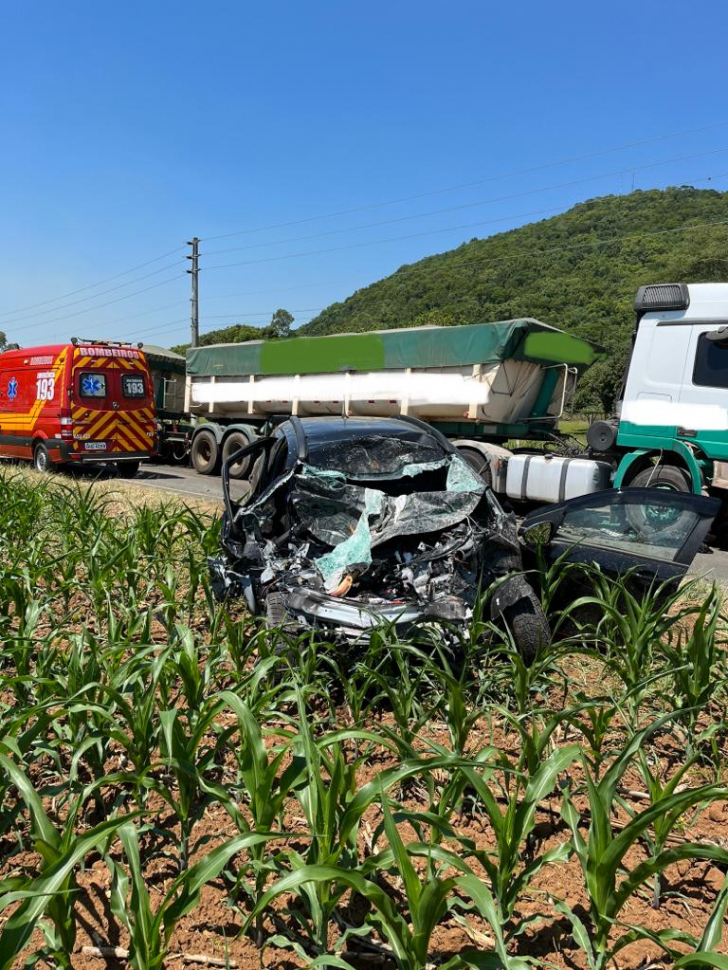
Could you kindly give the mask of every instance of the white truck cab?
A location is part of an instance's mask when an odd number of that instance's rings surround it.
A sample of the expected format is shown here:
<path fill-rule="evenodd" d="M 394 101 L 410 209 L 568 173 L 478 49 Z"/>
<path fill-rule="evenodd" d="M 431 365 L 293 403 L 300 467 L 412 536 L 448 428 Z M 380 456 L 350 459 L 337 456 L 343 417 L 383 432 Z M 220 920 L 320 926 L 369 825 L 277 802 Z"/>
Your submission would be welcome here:
<path fill-rule="evenodd" d="M 589 429 L 588 440 L 593 458 L 609 457 L 618 463 L 613 485 L 654 486 L 699 494 L 711 488 L 728 487 L 728 397 L 728 283 L 659 284 L 640 287 L 635 303 L 637 317 L 632 350 L 616 421 L 597 423 Z"/>

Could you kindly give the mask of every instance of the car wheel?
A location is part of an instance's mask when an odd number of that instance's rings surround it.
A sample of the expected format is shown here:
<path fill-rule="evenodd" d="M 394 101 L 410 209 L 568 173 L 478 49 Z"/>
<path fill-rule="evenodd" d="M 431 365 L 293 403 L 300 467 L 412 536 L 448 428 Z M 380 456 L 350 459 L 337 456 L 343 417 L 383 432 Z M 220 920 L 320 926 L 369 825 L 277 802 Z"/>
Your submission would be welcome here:
<path fill-rule="evenodd" d="M 502 615 L 510 631 L 519 654 L 524 662 L 528 667 L 532 664 L 541 648 L 551 643 L 551 633 L 550 626 L 535 596 L 520 600 L 504 609 Z"/>
<path fill-rule="evenodd" d="M 42 474 L 46 474 L 53 471 L 54 467 L 47 449 L 43 443 L 38 443 L 35 447 L 33 455 L 33 463 L 35 470 Z"/>
<path fill-rule="evenodd" d="M 285 601 L 283 595 L 278 592 L 270 592 L 266 598 L 265 605 L 265 612 L 266 626 L 270 629 L 280 630 L 290 625 L 289 616 L 285 606 Z"/>
<path fill-rule="evenodd" d="M 223 445 L 222 454 L 223 464 L 236 452 L 245 447 L 250 443 L 247 437 L 242 432 L 232 432 L 226 438 Z M 235 463 L 230 467 L 229 472 L 230 478 L 235 479 L 241 479 L 245 477 L 250 469 L 250 455 Z"/>
<path fill-rule="evenodd" d="M 220 452 L 219 446 L 213 433 L 208 431 L 202 431 L 194 438 L 191 448 L 191 458 L 193 466 L 199 474 L 210 475 L 216 472 L 219 464 Z"/>
<path fill-rule="evenodd" d="M 118 475 L 123 478 L 131 478 L 135 477 L 139 469 L 140 465 L 140 461 L 130 461 L 126 462 L 118 462 L 116 465 Z"/>

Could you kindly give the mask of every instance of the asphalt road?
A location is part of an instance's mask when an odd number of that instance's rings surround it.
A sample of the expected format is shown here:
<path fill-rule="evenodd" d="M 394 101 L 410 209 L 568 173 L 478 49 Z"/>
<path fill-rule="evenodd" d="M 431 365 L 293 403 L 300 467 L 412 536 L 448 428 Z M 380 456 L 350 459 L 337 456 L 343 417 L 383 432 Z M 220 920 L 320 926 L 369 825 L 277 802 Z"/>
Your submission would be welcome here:
<path fill-rule="evenodd" d="M 132 481 L 136 485 L 141 485 L 148 488 L 166 491 L 185 496 L 194 496 L 222 503 L 222 490 L 221 479 L 219 475 L 208 476 L 200 475 L 191 467 L 159 464 L 149 462 L 142 465 L 139 471 Z M 230 486 L 233 499 L 238 499 L 245 494 L 247 487 L 246 483 L 233 481 Z"/>
<path fill-rule="evenodd" d="M 219 476 L 207 476 L 199 475 L 190 467 L 164 465 L 147 463 L 143 465 L 137 475 L 133 480 L 134 484 L 153 489 L 165 491 L 184 496 L 194 496 L 212 501 L 222 502 L 221 480 Z M 692 575 L 700 576 L 709 581 L 716 580 L 723 585 L 728 586 L 728 549 L 715 549 L 697 556 L 690 571 Z M 235 499 L 242 497 L 246 489 L 246 484 L 242 482 L 232 482 L 232 494 Z"/>

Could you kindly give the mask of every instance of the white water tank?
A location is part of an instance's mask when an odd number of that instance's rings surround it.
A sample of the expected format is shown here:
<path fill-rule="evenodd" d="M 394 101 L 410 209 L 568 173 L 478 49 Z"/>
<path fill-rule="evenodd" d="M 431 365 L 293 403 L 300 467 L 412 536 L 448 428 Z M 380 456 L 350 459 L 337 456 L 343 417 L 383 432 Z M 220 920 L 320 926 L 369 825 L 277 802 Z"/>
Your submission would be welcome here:
<path fill-rule="evenodd" d="M 567 458 L 558 456 L 520 454 L 509 459 L 506 480 L 506 495 L 513 500 L 549 503 L 556 503 L 609 488 L 611 467 L 608 463 L 580 458 Z"/>

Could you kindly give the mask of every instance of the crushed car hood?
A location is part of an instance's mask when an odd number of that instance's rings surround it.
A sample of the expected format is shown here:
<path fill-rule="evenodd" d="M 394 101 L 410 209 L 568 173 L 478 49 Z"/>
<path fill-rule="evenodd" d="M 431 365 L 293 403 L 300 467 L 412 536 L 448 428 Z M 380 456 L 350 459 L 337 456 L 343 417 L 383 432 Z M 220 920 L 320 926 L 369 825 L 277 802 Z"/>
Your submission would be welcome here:
<path fill-rule="evenodd" d="M 413 479 L 424 473 L 447 469 L 444 490 L 392 494 L 384 489 L 356 483 L 356 478 L 336 471 L 323 470 L 303 464 L 294 472 L 290 498 L 296 517 L 313 539 L 330 548 L 322 553 L 312 552 L 311 559 L 328 592 L 338 588 L 345 576 L 355 571 L 360 576 L 371 567 L 373 549 L 395 538 L 444 531 L 469 518 L 481 501 L 485 488 L 483 483 L 457 455 L 438 462 L 405 464 L 397 478 L 386 479 L 389 485 L 400 479 Z M 255 517 L 259 510 L 254 507 L 247 511 Z"/>

